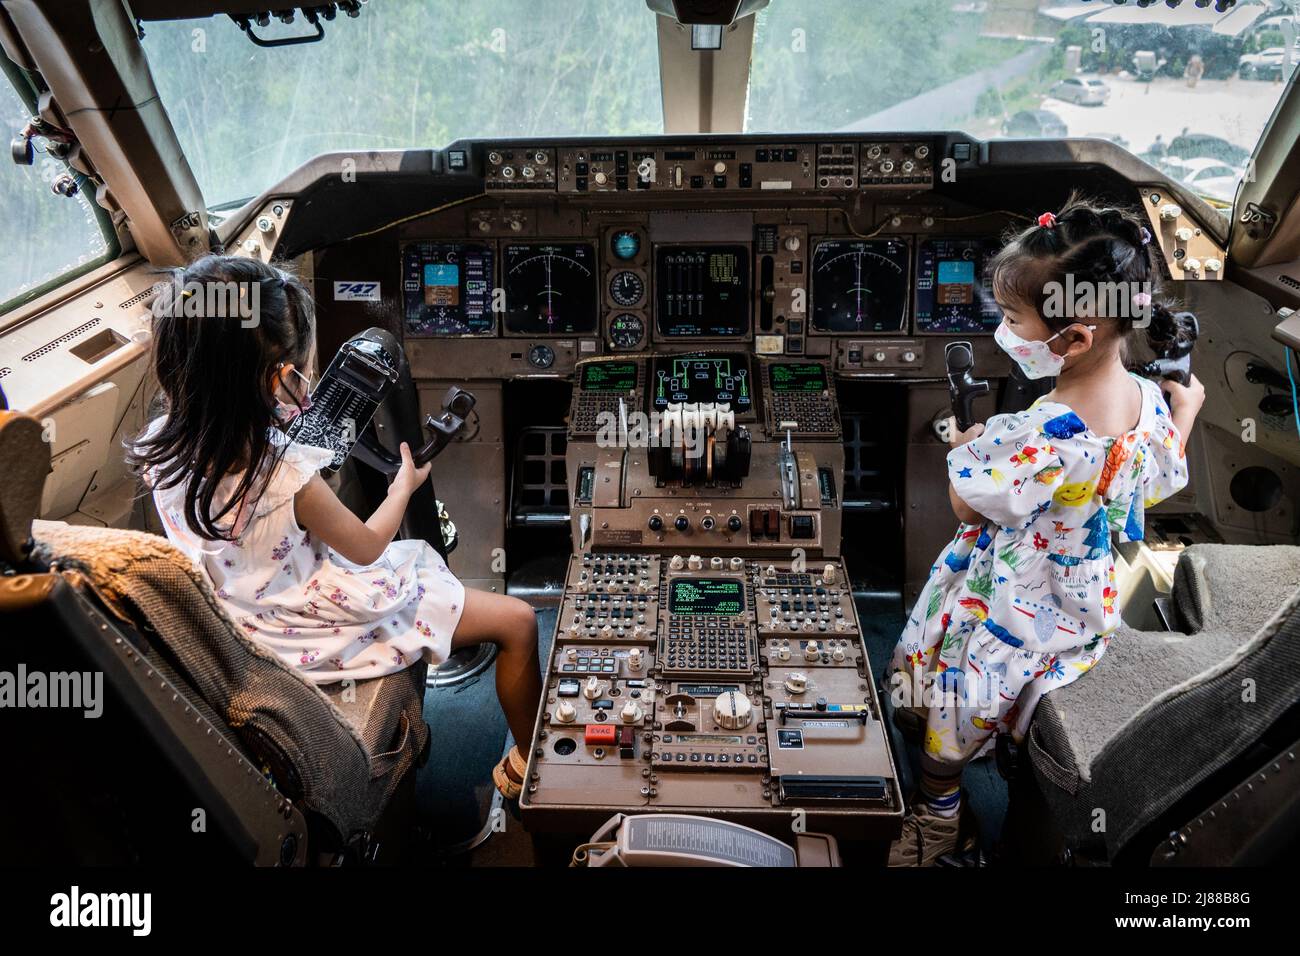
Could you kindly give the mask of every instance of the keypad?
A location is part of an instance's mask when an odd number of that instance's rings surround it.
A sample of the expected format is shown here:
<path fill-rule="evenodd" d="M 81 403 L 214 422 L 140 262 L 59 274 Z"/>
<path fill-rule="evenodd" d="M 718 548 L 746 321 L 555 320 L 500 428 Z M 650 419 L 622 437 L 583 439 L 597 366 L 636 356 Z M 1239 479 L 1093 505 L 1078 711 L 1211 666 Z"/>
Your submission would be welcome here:
<path fill-rule="evenodd" d="M 748 628 L 729 617 L 704 616 L 690 619 L 679 617 L 671 617 L 660 653 L 660 664 L 667 672 L 750 673 L 753 668 L 753 656 Z"/>

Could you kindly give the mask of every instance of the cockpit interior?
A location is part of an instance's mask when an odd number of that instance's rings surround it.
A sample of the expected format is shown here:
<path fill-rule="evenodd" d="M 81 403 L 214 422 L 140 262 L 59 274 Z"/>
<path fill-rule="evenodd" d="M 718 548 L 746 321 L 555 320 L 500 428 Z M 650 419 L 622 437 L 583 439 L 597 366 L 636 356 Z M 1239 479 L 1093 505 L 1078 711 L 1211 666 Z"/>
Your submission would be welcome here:
<path fill-rule="evenodd" d="M 921 861 L 951 867 L 1247 866 L 1290 859 L 1300 831 L 1300 426 L 1295 367 L 1300 346 L 1300 101 L 1295 3 L 1026 0 L 484 0 L 474 3 L 355 0 L 270 9 L 265 0 L 0 0 L 0 117 L 12 150 L 0 173 L 0 731 L 11 774 L 0 791 L 0 862 L 8 865 L 574 867 L 687 866 L 886 867 L 899 843 L 916 839 Z M 958 524 L 953 457 L 998 415 L 1019 423 L 1067 380 L 1031 376 L 1006 347 L 1000 254 L 1028 230 L 1062 232 L 1079 197 L 1092 208 L 1122 211 L 1161 300 L 1194 324 L 1168 348 L 1140 344 L 1124 355 L 1161 417 L 1179 415 L 1170 392 L 1203 386 L 1204 403 L 1178 445 L 1183 481 L 1126 513 L 1081 482 L 1090 560 L 1104 554 L 1105 657 L 1043 693 L 1022 726 L 1002 717 L 959 774 L 961 835 L 935 859 L 914 816 L 950 739 L 893 695 L 899 636 L 948 600 L 934 588 L 962 542 L 979 552 L 1010 523 Z M 537 703 L 525 723 L 506 719 L 503 641 L 420 643 L 382 676 L 319 680 L 313 647 L 297 662 L 234 611 L 210 541 L 194 548 L 128 452 L 157 418 L 178 413 L 161 341 L 191 313 L 270 336 L 242 292 L 214 308 L 176 278 L 213 255 L 307 290 L 314 315 L 311 360 L 294 360 L 311 393 L 281 434 L 314 450 L 298 486 L 325 489 L 368 529 L 381 517 L 448 582 L 537 628 Z M 1014 540 L 973 594 L 1024 587 L 1015 607 L 1046 646 L 1068 607 L 1019 580 Z M 937 665 L 967 676 L 1007 632 L 970 596 L 942 605 L 944 647 L 969 611 L 970 656 Z M 1061 416 L 1011 460 L 1067 454 Z M 1028 679 L 1049 680 L 1067 658 L 1021 653 Z M 1037 488 L 989 465 L 987 476 L 1008 496 Z M 312 527 L 299 494 L 289 533 Z"/>

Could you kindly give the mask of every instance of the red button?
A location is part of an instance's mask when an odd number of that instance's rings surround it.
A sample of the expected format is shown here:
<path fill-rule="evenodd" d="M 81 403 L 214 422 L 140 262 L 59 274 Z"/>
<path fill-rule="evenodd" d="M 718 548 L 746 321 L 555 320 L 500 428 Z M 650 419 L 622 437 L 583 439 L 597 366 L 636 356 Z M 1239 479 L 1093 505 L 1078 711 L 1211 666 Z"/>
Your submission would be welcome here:
<path fill-rule="evenodd" d="M 584 738 L 586 744 L 597 746 L 613 745 L 617 739 L 617 728 L 610 724 L 586 725 Z"/>

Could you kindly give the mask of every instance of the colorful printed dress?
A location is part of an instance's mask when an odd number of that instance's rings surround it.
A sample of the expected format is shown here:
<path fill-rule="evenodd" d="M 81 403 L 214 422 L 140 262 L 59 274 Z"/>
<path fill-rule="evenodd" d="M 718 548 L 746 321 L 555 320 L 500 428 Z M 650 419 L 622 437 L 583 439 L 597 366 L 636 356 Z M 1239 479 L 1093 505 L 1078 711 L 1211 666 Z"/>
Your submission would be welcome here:
<path fill-rule="evenodd" d="M 888 680 L 896 701 L 926 712 L 925 755 L 942 763 L 961 763 L 978 754 L 998 730 L 1022 739 L 1038 699 L 1049 690 L 1069 683 L 1098 663 L 1120 618 L 1111 545 L 1112 530 L 1125 542 L 1143 539 L 1144 509 L 1177 492 L 1188 482 L 1184 448 L 1157 384 L 1137 377 L 1142 390 L 1142 409 L 1137 428 L 1117 438 L 1095 435 L 1067 405 L 1040 400 L 1024 412 L 994 416 L 980 437 L 951 451 L 946 459 L 950 480 L 959 497 L 987 519 L 983 524 L 963 524 L 933 569 L 895 649 Z"/>
<path fill-rule="evenodd" d="M 391 543 L 377 562 L 368 566 L 353 565 L 297 524 L 293 496 L 331 459 L 332 452 L 288 441 L 279 430 L 271 429 L 272 441 L 285 451 L 256 507 L 236 518 L 234 541 L 206 540 L 189 530 L 184 518 L 184 485 L 152 491 L 169 540 L 207 574 L 227 612 L 245 632 L 315 682 L 373 678 L 400 671 L 422 656 L 433 666 L 445 660 L 464 605 L 464 588 L 434 549 L 424 541 L 398 540 Z M 225 502 L 238 477 L 225 478 L 214 500 Z M 146 434 L 161 426 L 152 422 Z"/>

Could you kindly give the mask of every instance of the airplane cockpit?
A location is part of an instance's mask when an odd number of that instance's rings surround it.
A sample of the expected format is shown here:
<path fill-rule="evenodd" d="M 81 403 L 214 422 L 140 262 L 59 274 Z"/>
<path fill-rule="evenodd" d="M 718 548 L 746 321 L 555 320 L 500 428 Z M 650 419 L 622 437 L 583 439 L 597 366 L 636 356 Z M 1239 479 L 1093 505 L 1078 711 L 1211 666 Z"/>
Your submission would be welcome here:
<path fill-rule="evenodd" d="M 1219 867 L 1283 861 L 1297 848 L 1300 717 L 1300 404 L 1300 237 L 1296 4 L 1267 2 L 716 0 L 333 2 L 272 9 L 262 0 L 1 0 L 0 112 L 13 159 L 0 167 L 0 569 L 0 736 L 14 772 L 0 791 L 0 862 L 16 866 L 849 867 Z M 986 711 L 927 695 L 995 687 Z M 1066 287 L 1017 293 L 1065 268 Z"/>

